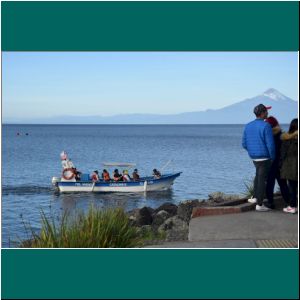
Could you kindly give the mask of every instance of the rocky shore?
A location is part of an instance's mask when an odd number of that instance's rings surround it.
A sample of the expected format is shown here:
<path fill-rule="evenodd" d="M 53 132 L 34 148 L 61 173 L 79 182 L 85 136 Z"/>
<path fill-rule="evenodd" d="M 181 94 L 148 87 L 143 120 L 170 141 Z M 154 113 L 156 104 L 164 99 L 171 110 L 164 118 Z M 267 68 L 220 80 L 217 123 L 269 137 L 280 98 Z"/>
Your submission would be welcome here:
<path fill-rule="evenodd" d="M 155 209 L 149 207 L 145 207 L 133 210 L 128 212 L 128 216 L 134 226 L 138 226 L 143 231 L 152 233 L 151 236 L 155 238 L 149 240 L 147 244 L 153 244 L 165 241 L 182 241 L 188 239 L 189 227 L 189 223 L 191 219 L 193 208 L 198 207 L 214 207 L 235 205 L 245 200 L 246 199 L 239 195 L 227 195 L 221 192 L 217 192 L 209 195 L 208 199 L 203 199 L 187 200 L 182 202 L 177 205 L 167 202 Z"/>

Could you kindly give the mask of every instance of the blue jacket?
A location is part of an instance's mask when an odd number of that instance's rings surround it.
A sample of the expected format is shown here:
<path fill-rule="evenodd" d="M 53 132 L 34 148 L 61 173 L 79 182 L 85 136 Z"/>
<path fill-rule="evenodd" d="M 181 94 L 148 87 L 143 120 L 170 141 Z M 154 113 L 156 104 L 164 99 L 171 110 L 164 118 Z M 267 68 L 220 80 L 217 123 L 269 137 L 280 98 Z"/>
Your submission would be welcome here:
<path fill-rule="evenodd" d="M 275 159 L 275 147 L 272 129 L 270 124 L 261 119 L 255 119 L 255 120 L 247 124 L 244 130 L 242 145 L 248 152 L 249 156 L 253 159 L 266 158 L 273 160 Z"/>

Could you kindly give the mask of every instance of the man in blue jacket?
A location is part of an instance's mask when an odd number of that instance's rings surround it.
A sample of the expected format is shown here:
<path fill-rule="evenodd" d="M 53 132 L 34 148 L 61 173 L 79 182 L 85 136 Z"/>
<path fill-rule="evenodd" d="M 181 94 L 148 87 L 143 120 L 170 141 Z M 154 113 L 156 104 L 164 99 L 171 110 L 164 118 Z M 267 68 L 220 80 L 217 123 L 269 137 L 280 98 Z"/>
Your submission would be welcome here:
<path fill-rule="evenodd" d="M 247 124 L 244 130 L 243 137 L 242 145 L 247 151 L 254 164 L 256 169 L 256 173 L 254 181 L 254 194 L 255 200 L 252 201 L 257 203 L 256 210 L 264 212 L 270 209 L 263 204 L 263 200 L 265 195 L 266 188 L 266 184 L 268 173 L 273 160 L 275 159 L 275 147 L 273 135 L 271 125 L 263 120 L 268 117 L 268 110 L 272 107 L 267 107 L 262 104 L 258 104 L 254 109 L 254 113 L 256 116 L 255 120 Z"/>

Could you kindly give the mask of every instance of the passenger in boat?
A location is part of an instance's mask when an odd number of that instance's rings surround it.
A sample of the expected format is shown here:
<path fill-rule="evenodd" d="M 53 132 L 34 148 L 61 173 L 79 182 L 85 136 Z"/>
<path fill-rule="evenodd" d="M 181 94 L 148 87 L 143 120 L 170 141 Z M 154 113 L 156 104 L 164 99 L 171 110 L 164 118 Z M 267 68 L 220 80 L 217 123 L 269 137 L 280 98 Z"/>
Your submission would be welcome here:
<path fill-rule="evenodd" d="M 97 170 L 96 170 L 92 173 L 91 178 L 93 182 L 99 181 L 99 175 Z"/>
<path fill-rule="evenodd" d="M 131 179 L 128 173 L 128 170 L 123 170 L 123 174 L 122 178 L 123 176 L 123 181 L 131 181 Z"/>
<path fill-rule="evenodd" d="M 122 181 L 122 175 L 119 173 L 118 169 L 115 169 L 113 175 L 114 182 L 115 181 Z"/>
<path fill-rule="evenodd" d="M 106 169 L 103 169 L 102 175 L 102 179 L 105 181 L 110 181 L 111 179 L 109 173 Z"/>
<path fill-rule="evenodd" d="M 80 181 L 81 179 L 81 175 L 82 173 L 75 168 L 73 168 L 73 171 L 75 175 L 75 179 L 76 181 Z"/>
<path fill-rule="evenodd" d="M 134 169 L 133 174 L 132 172 L 132 177 L 134 181 L 139 181 L 140 179 L 140 177 L 138 173 L 138 169 Z"/>
<path fill-rule="evenodd" d="M 161 177 L 161 173 L 156 169 L 153 169 L 153 176 L 158 179 L 159 178 Z"/>

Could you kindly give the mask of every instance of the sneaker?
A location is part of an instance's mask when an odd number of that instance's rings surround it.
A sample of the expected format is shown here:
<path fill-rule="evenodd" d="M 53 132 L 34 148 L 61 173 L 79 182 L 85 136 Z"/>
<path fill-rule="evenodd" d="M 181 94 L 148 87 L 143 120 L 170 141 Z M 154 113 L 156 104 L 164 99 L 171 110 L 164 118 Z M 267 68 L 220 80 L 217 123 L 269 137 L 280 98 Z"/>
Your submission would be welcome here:
<path fill-rule="evenodd" d="M 257 203 L 257 199 L 252 197 L 248 199 L 248 202 L 251 203 Z"/>
<path fill-rule="evenodd" d="M 265 205 L 265 206 L 270 209 L 275 209 L 275 205 L 272 203 L 267 203 L 269 202 L 263 204 Z"/>
<path fill-rule="evenodd" d="M 297 212 L 297 208 L 293 208 L 289 206 L 285 208 L 283 208 L 283 212 L 288 213 L 296 214 L 295 213 Z"/>
<path fill-rule="evenodd" d="M 261 205 L 256 205 L 256 211 L 264 212 L 269 211 L 270 211 L 270 209 L 264 205 L 259 206 Z"/>

